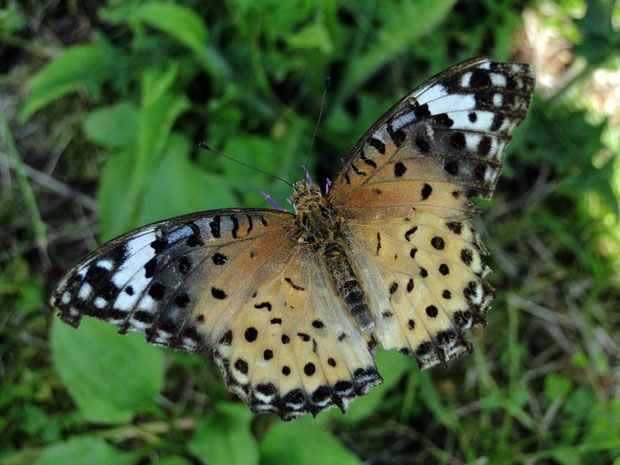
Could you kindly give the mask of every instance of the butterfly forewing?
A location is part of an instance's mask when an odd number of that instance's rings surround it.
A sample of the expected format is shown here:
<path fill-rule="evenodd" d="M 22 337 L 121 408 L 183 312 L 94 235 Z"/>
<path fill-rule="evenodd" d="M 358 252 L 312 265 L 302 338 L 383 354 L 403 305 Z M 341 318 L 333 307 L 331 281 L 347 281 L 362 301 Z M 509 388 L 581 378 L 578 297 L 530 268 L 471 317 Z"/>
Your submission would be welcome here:
<path fill-rule="evenodd" d="M 368 131 L 351 152 L 329 193 L 331 201 L 355 217 L 364 216 L 368 218 L 404 216 L 411 207 L 445 218 L 460 219 L 471 217 L 476 210 L 468 199 L 474 196 L 486 198 L 491 196 L 500 171 L 505 147 L 515 128 L 524 118 L 531 99 L 534 83 L 532 71 L 528 65 L 499 63 L 483 58 L 477 58 L 450 68 L 421 86 L 405 97 L 391 109 Z"/>
<path fill-rule="evenodd" d="M 414 354 L 422 368 L 431 366 L 440 361 L 447 361 L 471 347 L 462 334 L 473 325 L 483 325 L 493 294 L 491 286 L 482 279 L 489 269 L 481 262 L 485 251 L 474 229 L 468 221 L 477 211 L 469 199 L 474 196 L 489 198 L 492 194 L 501 169 L 505 147 L 517 125 L 523 120 L 531 100 L 534 84 L 533 72 L 528 65 L 493 62 L 485 58 L 477 58 L 450 68 L 422 85 L 404 98 L 383 116 L 362 138 L 351 152 L 329 193 L 329 197 L 346 222 L 349 257 L 364 287 L 375 322 L 375 336 L 382 346 Z"/>
<path fill-rule="evenodd" d="M 259 280 L 273 253 L 277 250 L 291 249 L 292 245 L 286 234 L 291 228 L 293 215 L 272 210 L 252 209 L 228 209 L 184 216 L 146 226 L 111 241 L 86 258 L 69 272 L 53 294 L 53 305 L 59 309 L 60 318 L 77 328 L 83 315 L 99 318 L 120 326 L 120 332 L 137 331 L 146 333 L 149 342 L 189 351 L 207 350 L 224 330 L 215 322 L 225 320 L 238 310 L 239 303 L 246 298 L 247 288 L 253 280 Z"/>

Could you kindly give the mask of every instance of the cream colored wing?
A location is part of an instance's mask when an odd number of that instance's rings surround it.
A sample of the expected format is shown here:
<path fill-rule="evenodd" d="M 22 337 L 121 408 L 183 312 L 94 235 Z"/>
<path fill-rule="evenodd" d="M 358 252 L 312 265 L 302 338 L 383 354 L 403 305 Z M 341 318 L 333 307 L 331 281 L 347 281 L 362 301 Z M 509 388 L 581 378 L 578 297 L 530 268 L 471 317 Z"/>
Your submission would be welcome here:
<path fill-rule="evenodd" d="M 231 390 L 236 393 L 256 412 L 275 412 L 286 420 L 294 419 L 307 411 L 313 414 L 335 405 L 346 411 L 350 400 L 356 396 L 367 394 L 370 389 L 381 382 L 370 348 L 369 336 L 361 332 L 348 312 L 323 266 L 311 250 L 301 248 L 293 251 L 281 267 L 273 270 L 253 292 L 230 323 L 226 332 L 215 349 L 214 356 Z"/>
<path fill-rule="evenodd" d="M 351 258 L 352 264 L 367 294 L 375 322 L 375 337 L 384 348 L 398 348 L 402 353 L 414 354 L 421 368 L 426 368 L 442 361 L 446 362 L 471 349 L 470 343 L 465 340 L 464 333 L 474 325 L 483 325 L 493 294 L 493 288 L 482 279 L 488 270 L 481 257 L 486 253 L 469 221 L 447 221 L 432 214 L 412 212 L 405 217 L 372 221 L 352 222 L 348 224 L 348 239 L 353 252 Z"/>

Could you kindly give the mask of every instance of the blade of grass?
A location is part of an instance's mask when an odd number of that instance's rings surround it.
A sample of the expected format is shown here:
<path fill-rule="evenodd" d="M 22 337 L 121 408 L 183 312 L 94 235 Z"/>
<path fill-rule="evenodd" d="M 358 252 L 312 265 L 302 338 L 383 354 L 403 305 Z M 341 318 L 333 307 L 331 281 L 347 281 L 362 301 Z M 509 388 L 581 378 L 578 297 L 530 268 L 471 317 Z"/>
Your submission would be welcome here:
<path fill-rule="evenodd" d="M 42 219 L 32 187 L 28 179 L 21 156 L 17 148 L 8 124 L 4 116 L 0 114 L 0 127 L 2 143 L 5 147 L 9 157 L 12 159 L 15 171 L 16 171 L 20 190 L 28 212 L 31 219 L 36 242 L 42 264 L 45 269 L 49 268 L 51 265 L 47 252 L 47 246 L 46 227 Z"/>

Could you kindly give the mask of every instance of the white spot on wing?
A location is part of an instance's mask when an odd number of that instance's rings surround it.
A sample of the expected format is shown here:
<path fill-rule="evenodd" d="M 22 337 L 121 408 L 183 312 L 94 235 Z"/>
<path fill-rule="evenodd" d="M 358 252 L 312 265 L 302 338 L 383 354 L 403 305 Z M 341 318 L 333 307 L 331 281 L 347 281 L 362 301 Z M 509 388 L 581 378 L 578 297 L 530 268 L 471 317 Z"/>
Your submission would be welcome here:
<path fill-rule="evenodd" d="M 138 307 L 138 310 L 142 310 L 144 311 L 151 312 L 153 311 L 155 306 L 155 302 L 151 296 L 147 295 L 145 295 L 141 300 Z"/>
<path fill-rule="evenodd" d="M 495 170 L 489 169 L 485 172 L 485 178 L 484 178 L 486 183 L 491 183 L 494 179 L 496 174 Z"/>
<path fill-rule="evenodd" d="M 470 94 L 452 94 L 428 103 L 428 107 L 431 114 L 435 115 L 454 111 L 475 109 L 476 105 L 474 96 Z"/>
<path fill-rule="evenodd" d="M 505 76 L 501 74 L 495 73 L 490 73 L 491 81 L 494 86 L 502 87 L 506 86 L 507 81 Z"/>
<path fill-rule="evenodd" d="M 188 226 L 184 226 L 184 227 L 172 232 L 168 235 L 166 237 L 168 243 L 173 243 L 180 239 L 184 238 L 185 237 L 189 237 L 193 233 L 192 229 Z"/>
<path fill-rule="evenodd" d="M 106 300 L 101 297 L 97 297 L 94 301 L 94 305 L 95 307 L 100 309 L 104 308 L 107 304 L 108 303 Z"/>
<path fill-rule="evenodd" d="M 96 266 L 104 269 L 109 271 L 110 270 L 113 268 L 113 264 L 111 261 L 107 260 L 101 260 L 96 263 Z"/>
<path fill-rule="evenodd" d="M 415 116 L 413 112 L 408 112 L 393 120 L 392 124 L 392 128 L 396 131 L 409 124 L 414 121 L 416 120 Z"/>
<path fill-rule="evenodd" d="M 464 87 L 469 87 L 470 83 L 471 75 L 472 77 L 472 72 L 468 72 L 464 74 L 463 74 L 461 78 L 461 86 Z"/>
<path fill-rule="evenodd" d="M 481 131 L 487 131 L 490 129 L 494 116 L 494 112 L 480 111 L 476 111 L 476 121 L 472 123 L 469 119 L 469 111 L 461 111 L 457 112 L 451 112 L 447 115 L 452 119 L 454 123 L 451 129 L 465 129 Z"/>
<path fill-rule="evenodd" d="M 121 265 L 117 271 L 112 277 L 112 282 L 118 287 L 122 288 L 128 283 L 149 260 L 154 257 L 155 253 L 153 248 L 148 246 L 155 240 L 155 233 L 151 232 L 135 238 L 127 242 L 126 247 L 126 259 Z M 136 287 L 132 282 L 131 284 Z"/>
<path fill-rule="evenodd" d="M 136 320 L 135 318 L 131 318 L 129 321 L 130 325 L 128 328 L 129 331 L 143 332 L 144 331 L 150 326 L 150 324 Z"/>
<path fill-rule="evenodd" d="M 386 142 L 390 140 L 386 130 L 385 127 L 383 127 L 373 133 L 372 137 L 378 139 L 385 144 Z"/>
<path fill-rule="evenodd" d="M 465 134 L 466 142 L 466 148 L 470 150 L 476 150 L 480 141 L 482 137 L 480 134 L 474 133 L 467 133 Z"/>
<path fill-rule="evenodd" d="M 69 303 L 70 301 L 70 295 L 68 291 L 65 291 L 62 296 L 61 299 L 61 303 L 65 305 Z"/>
<path fill-rule="evenodd" d="M 78 298 L 85 300 L 89 297 L 92 291 L 92 287 L 87 283 L 83 283 L 79 290 L 78 294 Z"/>
<path fill-rule="evenodd" d="M 494 106 L 500 107 L 501 106 L 503 102 L 503 98 L 502 94 L 498 93 L 495 93 L 493 96 L 493 102 Z"/>
<path fill-rule="evenodd" d="M 449 95 L 447 89 L 443 86 L 439 84 L 435 84 L 427 89 L 422 91 L 417 99 L 421 106 L 422 105 L 431 101 L 445 97 Z"/>

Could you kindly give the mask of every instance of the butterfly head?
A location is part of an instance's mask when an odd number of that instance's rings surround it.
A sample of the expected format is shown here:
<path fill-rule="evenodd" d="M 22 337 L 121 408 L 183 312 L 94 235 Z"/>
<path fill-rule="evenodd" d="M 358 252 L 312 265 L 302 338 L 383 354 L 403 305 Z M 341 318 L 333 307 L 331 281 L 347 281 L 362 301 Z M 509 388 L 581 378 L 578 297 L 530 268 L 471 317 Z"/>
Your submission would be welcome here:
<path fill-rule="evenodd" d="M 305 208 L 304 205 L 311 203 L 320 203 L 324 201 L 319 187 L 309 183 L 305 178 L 304 180 L 300 180 L 294 183 L 294 192 L 289 199 L 290 202 L 294 207 L 297 212 Z"/>

